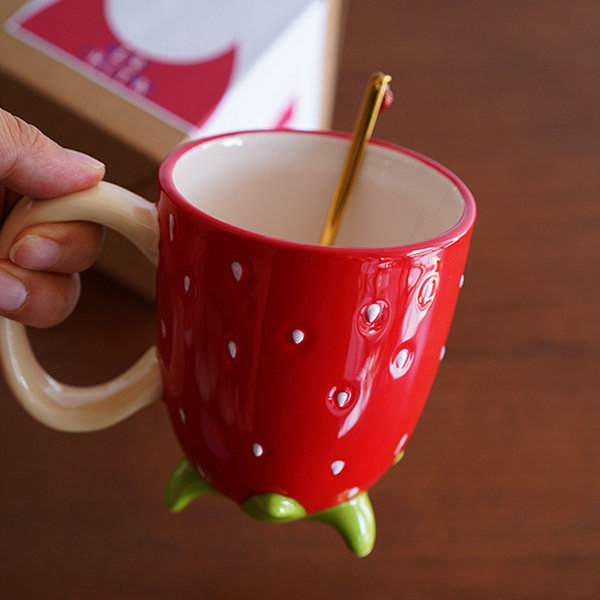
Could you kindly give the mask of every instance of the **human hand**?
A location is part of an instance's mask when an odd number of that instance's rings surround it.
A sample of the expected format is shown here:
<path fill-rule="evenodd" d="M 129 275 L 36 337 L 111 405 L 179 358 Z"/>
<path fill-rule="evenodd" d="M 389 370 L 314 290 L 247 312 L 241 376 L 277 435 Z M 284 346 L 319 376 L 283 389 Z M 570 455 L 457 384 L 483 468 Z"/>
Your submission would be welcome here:
<path fill-rule="evenodd" d="M 70 314 L 77 302 L 80 291 L 79 272 L 89 267 L 95 260 L 102 244 L 103 232 L 101 226 L 91 223 L 78 222 L 35 225 L 24 230 L 18 235 L 10 249 L 9 260 L 0 260 L 0 315 L 37 327 L 47 327 L 57 324 Z M 31 125 L 0 108 L 0 226 L 16 202 L 24 195 L 34 198 L 45 199 L 92 187 L 104 177 L 104 165 L 92 158 L 76 151 L 64 149 Z"/>

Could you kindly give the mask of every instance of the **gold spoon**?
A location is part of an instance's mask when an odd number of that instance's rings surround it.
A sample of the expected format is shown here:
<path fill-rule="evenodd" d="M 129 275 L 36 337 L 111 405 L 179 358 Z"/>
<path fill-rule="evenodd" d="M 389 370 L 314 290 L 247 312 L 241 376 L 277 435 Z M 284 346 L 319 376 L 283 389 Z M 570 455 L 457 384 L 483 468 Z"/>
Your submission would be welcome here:
<path fill-rule="evenodd" d="M 337 184 L 319 242 L 322 245 L 333 245 L 346 204 L 357 174 L 368 142 L 372 134 L 379 113 L 392 103 L 392 96 L 389 87 L 392 77 L 379 72 L 372 75 L 366 90 L 359 115 L 341 174 Z"/>

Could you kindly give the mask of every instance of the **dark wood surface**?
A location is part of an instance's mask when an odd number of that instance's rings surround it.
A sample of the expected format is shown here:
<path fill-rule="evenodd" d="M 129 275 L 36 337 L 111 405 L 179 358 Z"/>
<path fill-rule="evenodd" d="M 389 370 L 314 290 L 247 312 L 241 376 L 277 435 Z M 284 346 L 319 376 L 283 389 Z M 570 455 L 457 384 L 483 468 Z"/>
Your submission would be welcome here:
<path fill-rule="evenodd" d="M 379 536 L 371 557 L 354 559 L 331 529 L 311 522 L 272 526 L 252 521 L 228 501 L 215 498 L 200 499 L 179 515 L 169 515 L 162 505 L 163 487 L 180 454 L 159 403 L 113 429 L 86 435 L 55 433 L 27 417 L 0 382 L 0 597 L 54 599 L 276 598 L 324 600 L 359 598 L 480 599 L 595 599 L 600 597 L 600 441 L 599 346 L 600 46 L 599 42 L 600 4 L 596 1 L 351 1 L 349 7 L 336 104 L 334 127 L 351 130 L 367 77 L 376 69 L 394 75 L 395 104 L 379 121 L 376 135 L 431 155 L 459 174 L 474 191 L 479 211 L 466 277 L 443 363 L 427 406 L 403 461 L 372 489 Z M 32 334 L 39 357 L 51 373 L 75 383 L 100 382 L 128 365 L 153 339 L 153 310 L 93 271 L 84 277 L 84 296 L 75 314 L 61 327 Z"/>

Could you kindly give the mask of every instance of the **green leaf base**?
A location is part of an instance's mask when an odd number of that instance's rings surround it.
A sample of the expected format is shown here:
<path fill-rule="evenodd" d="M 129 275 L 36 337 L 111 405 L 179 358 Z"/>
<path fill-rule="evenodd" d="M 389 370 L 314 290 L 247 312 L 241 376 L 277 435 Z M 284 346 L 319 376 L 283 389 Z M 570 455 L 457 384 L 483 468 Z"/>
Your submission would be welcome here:
<path fill-rule="evenodd" d="M 337 529 L 352 552 L 361 557 L 367 556 L 372 550 L 375 542 L 376 529 L 373 509 L 367 492 L 365 491 L 348 501 L 325 510 L 321 512 L 310 515 L 308 519 L 326 523 Z"/>
<path fill-rule="evenodd" d="M 311 520 L 326 523 L 337 529 L 352 552 L 362 558 L 372 551 L 375 539 L 375 519 L 371 503 L 367 492 L 362 492 L 350 500 L 315 514 L 307 515 L 305 510 L 295 499 L 274 493 L 267 493 L 254 495 L 242 505 L 243 511 L 259 521 L 283 523 L 305 518 Z M 165 497 L 166 506 L 173 512 L 179 512 L 198 496 L 209 494 L 221 495 L 199 476 L 187 459 L 183 459 L 178 465 L 168 481 Z"/>
<path fill-rule="evenodd" d="M 198 475 L 187 459 L 183 459 L 178 464 L 169 479 L 165 493 L 165 503 L 168 509 L 172 512 L 178 512 L 182 510 L 195 498 L 202 495 L 221 495 Z"/>

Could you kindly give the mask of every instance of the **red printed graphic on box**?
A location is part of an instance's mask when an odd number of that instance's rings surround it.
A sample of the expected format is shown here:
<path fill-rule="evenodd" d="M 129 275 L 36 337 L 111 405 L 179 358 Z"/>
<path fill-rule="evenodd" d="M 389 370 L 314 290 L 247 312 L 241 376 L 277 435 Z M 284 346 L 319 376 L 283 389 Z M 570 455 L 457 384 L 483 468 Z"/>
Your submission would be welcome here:
<path fill-rule="evenodd" d="M 99 83 L 186 132 L 191 132 L 201 127 L 219 104 L 230 84 L 239 49 L 236 41 L 221 28 L 215 33 L 214 21 L 223 14 L 210 15 L 201 20 L 196 35 L 191 27 L 168 29 L 169 18 L 161 20 L 161 11 L 167 10 L 165 17 L 171 17 L 174 9 L 192 10 L 190 16 L 197 19 L 201 8 L 209 12 L 208 2 L 187 3 L 187 8 L 180 2 L 125 3 L 108 0 L 59 0 L 38 3 L 17 14 L 9 25 L 13 32 Z"/>

